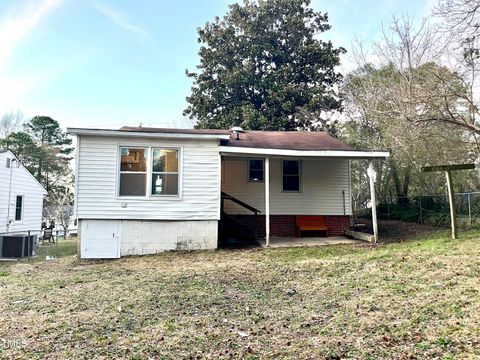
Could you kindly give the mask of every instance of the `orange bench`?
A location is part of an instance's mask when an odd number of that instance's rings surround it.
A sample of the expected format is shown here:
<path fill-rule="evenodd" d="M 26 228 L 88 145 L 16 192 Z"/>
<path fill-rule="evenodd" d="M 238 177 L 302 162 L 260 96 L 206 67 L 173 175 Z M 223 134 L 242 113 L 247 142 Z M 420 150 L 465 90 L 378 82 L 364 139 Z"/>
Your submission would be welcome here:
<path fill-rule="evenodd" d="M 327 229 L 325 220 L 325 216 L 317 215 L 305 215 L 301 216 L 296 216 L 296 231 L 297 237 L 301 237 L 301 231 L 304 230 L 326 231 Z"/>

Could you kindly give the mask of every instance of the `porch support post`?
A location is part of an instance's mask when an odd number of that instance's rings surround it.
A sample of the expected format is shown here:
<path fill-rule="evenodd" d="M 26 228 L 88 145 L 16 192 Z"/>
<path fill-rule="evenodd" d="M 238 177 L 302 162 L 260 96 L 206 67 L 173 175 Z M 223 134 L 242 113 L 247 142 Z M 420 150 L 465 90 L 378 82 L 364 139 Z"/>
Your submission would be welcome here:
<path fill-rule="evenodd" d="M 376 198 L 375 189 L 375 171 L 373 165 L 373 161 L 369 159 L 368 167 L 368 171 L 367 171 L 369 178 L 370 192 L 371 196 L 372 218 L 373 229 L 374 241 L 376 244 L 378 241 L 378 235 L 377 212 Z"/>
<path fill-rule="evenodd" d="M 265 159 L 265 217 L 266 231 L 266 235 L 265 239 L 267 248 L 270 244 L 270 166 L 269 159 L 267 156 Z"/>

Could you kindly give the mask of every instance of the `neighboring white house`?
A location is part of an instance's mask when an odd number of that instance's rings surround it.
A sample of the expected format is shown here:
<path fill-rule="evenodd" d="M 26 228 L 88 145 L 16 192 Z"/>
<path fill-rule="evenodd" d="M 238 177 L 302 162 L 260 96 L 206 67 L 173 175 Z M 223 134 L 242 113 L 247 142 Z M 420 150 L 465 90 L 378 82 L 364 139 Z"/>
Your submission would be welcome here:
<path fill-rule="evenodd" d="M 43 199 L 47 192 L 39 182 L 35 178 L 17 159 L 10 151 L 0 150 L 0 234 L 9 233 L 17 233 L 31 231 L 32 234 L 40 234 L 41 230 L 43 203 Z"/>
<path fill-rule="evenodd" d="M 386 151 L 358 151 L 323 132 L 280 132 L 173 129 L 125 127 L 119 130 L 70 128 L 67 132 L 77 136 L 75 212 L 79 222 L 81 258 L 115 258 L 127 255 L 149 254 L 169 250 L 214 249 L 218 247 L 219 223 L 228 217 L 235 217 L 258 230 L 258 235 L 264 235 L 268 244 L 270 236 L 295 236 L 295 221 L 298 216 L 315 215 L 324 217 L 328 228 L 327 235 L 340 235 L 349 226 L 351 211 L 350 159 L 380 159 L 389 156 Z"/>

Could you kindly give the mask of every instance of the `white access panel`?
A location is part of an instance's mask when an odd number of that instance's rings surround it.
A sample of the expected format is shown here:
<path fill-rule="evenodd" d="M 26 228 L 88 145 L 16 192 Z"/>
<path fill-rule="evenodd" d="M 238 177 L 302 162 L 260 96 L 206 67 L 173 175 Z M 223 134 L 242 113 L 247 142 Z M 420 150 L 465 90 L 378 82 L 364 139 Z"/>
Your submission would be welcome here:
<path fill-rule="evenodd" d="M 81 258 L 88 259 L 115 258 L 120 258 L 120 233 L 121 225 L 120 221 L 110 220 L 81 220 Z"/>

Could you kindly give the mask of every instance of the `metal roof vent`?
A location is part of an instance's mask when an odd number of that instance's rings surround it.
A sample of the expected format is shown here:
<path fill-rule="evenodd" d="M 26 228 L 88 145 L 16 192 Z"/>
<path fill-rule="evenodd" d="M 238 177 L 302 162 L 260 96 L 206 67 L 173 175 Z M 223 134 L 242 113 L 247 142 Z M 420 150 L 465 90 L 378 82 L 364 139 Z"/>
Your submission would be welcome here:
<path fill-rule="evenodd" d="M 236 140 L 240 140 L 239 135 L 240 133 L 244 133 L 245 132 L 241 127 L 235 126 L 231 128 L 231 131 L 235 134 L 237 135 Z"/>

